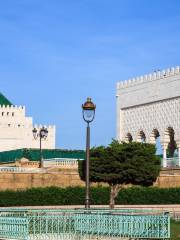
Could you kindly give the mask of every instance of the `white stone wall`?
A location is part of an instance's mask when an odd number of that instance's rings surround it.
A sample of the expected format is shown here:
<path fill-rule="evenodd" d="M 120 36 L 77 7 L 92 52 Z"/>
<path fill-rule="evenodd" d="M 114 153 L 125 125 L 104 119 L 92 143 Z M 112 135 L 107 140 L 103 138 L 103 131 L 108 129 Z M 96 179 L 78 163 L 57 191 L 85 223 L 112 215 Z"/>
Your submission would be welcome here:
<path fill-rule="evenodd" d="M 40 126 L 33 126 L 33 121 L 31 117 L 26 117 L 25 112 L 25 107 L 19 106 L 0 106 L 0 151 L 4 151 L 23 148 L 39 148 L 39 140 L 35 140 L 33 137 L 32 131 L 34 127 L 36 127 L 38 130 L 43 126 L 39 125 Z M 55 126 L 45 126 L 48 130 L 48 135 L 47 139 L 42 141 L 42 148 L 53 149 L 55 148 Z"/>
<path fill-rule="evenodd" d="M 174 99 L 166 100 L 145 105 L 138 106 L 126 109 L 123 112 L 123 118 L 122 139 L 125 139 L 128 133 L 130 133 L 135 141 L 138 141 L 140 131 L 144 132 L 146 137 L 146 141 L 149 142 L 151 141 L 151 136 L 153 133 L 153 129 L 157 129 L 161 137 L 161 140 L 164 139 L 168 128 L 169 127 L 173 128 L 175 133 L 175 138 L 178 137 L 180 124 L 180 98 L 176 98 Z"/>
<path fill-rule="evenodd" d="M 145 133 L 147 142 L 152 142 L 152 133 L 154 129 L 158 130 L 160 134 L 161 142 L 168 142 L 167 135 L 167 130 L 169 127 L 173 129 L 175 134 L 175 138 L 178 142 L 180 139 L 180 68 L 176 67 L 159 72 L 143 76 L 126 81 L 117 83 L 117 139 L 121 141 L 126 140 L 127 133 L 130 133 L 135 141 L 138 140 L 140 131 L 142 131 Z"/>

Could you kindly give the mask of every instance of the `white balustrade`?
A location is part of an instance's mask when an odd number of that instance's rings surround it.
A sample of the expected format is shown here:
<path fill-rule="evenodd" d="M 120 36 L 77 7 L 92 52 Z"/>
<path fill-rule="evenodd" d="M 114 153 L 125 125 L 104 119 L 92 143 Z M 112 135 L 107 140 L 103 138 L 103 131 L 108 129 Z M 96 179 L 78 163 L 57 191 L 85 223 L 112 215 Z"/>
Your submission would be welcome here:
<path fill-rule="evenodd" d="M 77 169 L 78 167 L 78 161 L 77 159 L 58 158 L 53 158 L 51 159 L 45 159 L 43 160 L 43 164 L 45 168 L 54 167 L 66 168 L 73 169 Z M 0 166 L 0 172 L 11 172 L 28 173 L 38 173 L 45 172 L 46 170 L 46 169 L 27 167 L 18 167 L 4 166 Z M 83 160 L 84 159 L 80 159 L 78 160 Z"/>
<path fill-rule="evenodd" d="M 33 168 L 23 167 L 25 168 L 21 167 L 0 167 L 0 172 L 14 172 L 18 173 L 16 172 L 21 173 L 41 173 L 46 171 L 43 169 L 37 168 Z"/>
<path fill-rule="evenodd" d="M 167 163 L 166 167 L 168 168 L 177 167 L 179 166 L 179 158 L 178 157 L 175 157 L 171 158 L 166 158 L 166 163 Z"/>
<path fill-rule="evenodd" d="M 44 162 L 44 167 L 55 167 L 70 168 L 78 168 L 78 161 L 77 159 L 73 159 L 61 158 L 54 158 L 50 159 L 44 159 L 43 164 Z M 78 160 L 83 160 L 84 159 L 80 159 Z"/>

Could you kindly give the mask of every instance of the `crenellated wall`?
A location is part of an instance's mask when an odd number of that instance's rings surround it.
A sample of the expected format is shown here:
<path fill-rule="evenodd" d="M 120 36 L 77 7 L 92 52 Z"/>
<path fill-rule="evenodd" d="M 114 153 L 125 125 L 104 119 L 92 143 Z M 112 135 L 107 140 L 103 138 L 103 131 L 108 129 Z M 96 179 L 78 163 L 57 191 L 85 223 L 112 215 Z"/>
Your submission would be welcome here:
<path fill-rule="evenodd" d="M 161 100 L 174 98 L 180 96 L 180 67 L 178 66 L 179 67 L 167 69 L 162 71 L 157 71 L 151 74 L 146 75 L 134 78 L 120 82 L 117 83 L 117 93 L 116 95 L 118 98 L 120 106 L 121 109 L 130 107 L 140 105 L 157 101 L 161 101 Z"/>
<path fill-rule="evenodd" d="M 0 106 L 0 151 L 4 151 L 16 149 L 27 148 L 39 148 L 39 141 L 34 139 L 32 132 L 32 131 L 35 126 L 38 130 L 43 126 L 41 125 L 33 125 L 33 121 L 32 117 L 27 117 L 26 114 L 25 107 L 23 106 L 8 106 L 2 105 L 4 106 Z M 43 140 L 42 144 L 42 148 L 54 149 L 55 147 L 55 126 L 45 126 L 48 130 L 48 136 L 46 140 Z"/>
<path fill-rule="evenodd" d="M 169 68 L 161 71 L 160 70 L 156 71 L 153 73 L 148 74 L 140 76 L 139 76 L 135 78 L 130 79 L 118 82 L 117 84 L 117 88 L 124 88 L 135 85 L 140 84 L 144 82 L 150 81 L 152 80 L 156 80 L 168 77 L 178 75 L 176 74 L 180 74 L 180 66 L 176 66 L 176 67 Z"/>

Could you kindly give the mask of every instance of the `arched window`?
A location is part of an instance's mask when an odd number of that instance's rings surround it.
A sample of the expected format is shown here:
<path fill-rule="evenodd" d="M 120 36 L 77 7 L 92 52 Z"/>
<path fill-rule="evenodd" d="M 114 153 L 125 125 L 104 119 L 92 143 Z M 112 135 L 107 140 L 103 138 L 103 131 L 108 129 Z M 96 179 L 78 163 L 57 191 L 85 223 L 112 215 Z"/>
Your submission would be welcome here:
<path fill-rule="evenodd" d="M 128 134 L 127 132 L 126 139 L 128 142 L 132 142 L 133 140 L 132 136 L 129 132 Z"/>
<path fill-rule="evenodd" d="M 174 138 L 175 133 L 173 128 L 172 127 L 168 127 L 165 132 L 165 134 L 168 138 L 169 140 L 167 152 L 167 156 L 169 157 L 173 157 L 177 148 L 176 142 Z"/>
<path fill-rule="evenodd" d="M 145 143 L 146 141 L 146 137 L 145 133 L 141 130 L 139 133 L 140 142 Z"/>
<path fill-rule="evenodd" d="M 155 144 L 156 148 L 156 154 L 158 155 L 162 155 L 163 153 L 162 147 L 160 139 L 160 134 L 158 130 L 159 129 L 154 128 L 151 134 L 151 142 Z"/>

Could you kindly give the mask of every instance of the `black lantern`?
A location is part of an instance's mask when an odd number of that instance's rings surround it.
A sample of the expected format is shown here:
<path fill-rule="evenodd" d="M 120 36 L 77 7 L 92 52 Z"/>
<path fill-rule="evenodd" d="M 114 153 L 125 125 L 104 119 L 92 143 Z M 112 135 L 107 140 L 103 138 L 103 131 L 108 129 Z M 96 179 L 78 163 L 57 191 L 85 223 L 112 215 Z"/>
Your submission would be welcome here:
<path fill-rule="evenodd" d="M 48 135 L 48 131 L 47 128 L 44 127 L 40 129 L 40 133 L 41 137 L 42 138 L 46 139 Z"/>
<path fill-rule="evenodd" d="M 87 98 L 87 101 L 82 105 L 83 113 L 83 119 L 88 123 L 92 122 L 94 119 L 95 115 L 95 111 L 96 107 L 95 105 L 91 100 L 91 98 Z"/>
<path fill-rule="evenodd" d="M 35 127 L 32 131 L 34 139 L 38 139 L 39 137 L 40 143 L 40 168 L 43 168 L 43 163 L 42 148 L 42 139 L 46 139 L 48 135 L 48 131 L 47 128 L 43 127 L 39 129 L 39 132 Z"/>
<path fill-rule="evenodd" d="M 38 135 L 37 132 L 38 132 L 36 128 L 35 128 L 32 130 L 34 139 L 37 139 Z"/>

